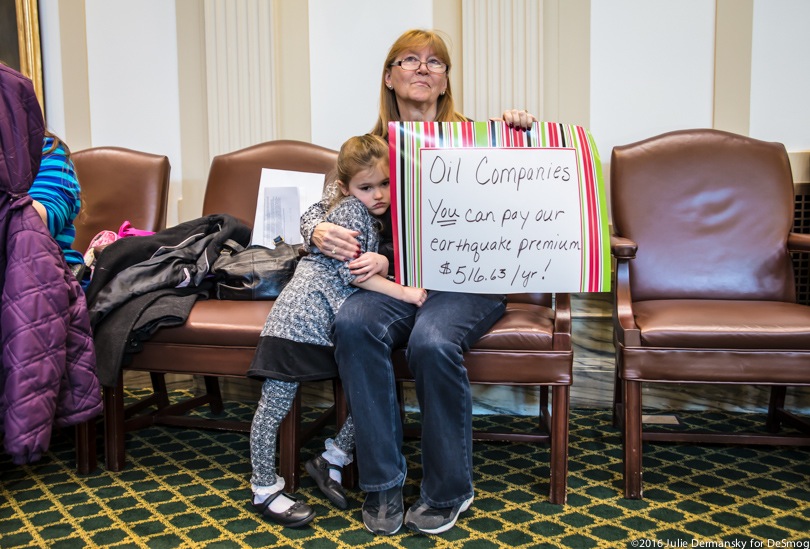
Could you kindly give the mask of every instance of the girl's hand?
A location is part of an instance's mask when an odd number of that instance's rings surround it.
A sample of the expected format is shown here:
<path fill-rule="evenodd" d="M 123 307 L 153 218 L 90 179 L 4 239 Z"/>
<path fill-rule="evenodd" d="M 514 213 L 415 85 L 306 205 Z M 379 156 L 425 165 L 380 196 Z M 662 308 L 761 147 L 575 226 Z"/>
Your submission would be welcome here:
<path fill-rule="evenodd" d="M 329 222 L 322 222 L 317 225 L 313 232 L 311 239 L 312 243 L 325 255 L 331 258 L 343 261 L 347 261 L 359 256 L 360 250 L 360 246 L 356 238 L 360 233 Z"/>
<path fill-rule="evenodd" d="M 403 291 L 404 295 L 402 300 L 408 303 L 413 304 L 420 308 L 424 303 L 427 297 L 427 291 L 421 288 L 410 287 L 406 286 L 402 286 Z"/>
<path fill-rule="evenodd" d="M 538 121 L 537 118 L 526 110 L 511 109 L 504 112 L 501 119 L 511 127 L 518 129 L 526 130 L 531 129 L 533 123 Z"/>
<path fill-rule="evenodd" d="M 389 262 L 387 258 L 380 254 L 372 252 L 366 252 L 355 259 L 348 264 L 350 273 L 356 277 L 356 282 L 364 282 L 374 275 L 379 274 L 386 277 L 389 269 Z"/>

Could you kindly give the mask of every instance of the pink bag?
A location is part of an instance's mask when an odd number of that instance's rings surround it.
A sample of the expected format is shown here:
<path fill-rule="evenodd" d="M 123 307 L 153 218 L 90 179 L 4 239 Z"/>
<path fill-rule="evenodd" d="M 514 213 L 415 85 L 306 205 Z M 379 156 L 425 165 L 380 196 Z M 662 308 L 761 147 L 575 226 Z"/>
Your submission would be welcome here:
<path fill-rule="evenodd" d="M 156 234 L 152 231 L 137 229 L 132 226 L 131 222 L 127 220 L 120 227 L 117 233 L 110 230 L 104 230 L 99 232 L 92 238 L 84 255 L 85 264 L 89 267 L 94 266 L 95 260 L 95 249 L 102 248 L 122 238 L 137 236 L 148 236 Z"/>
<path fill-rule="evenodd" d="M 109 230 L 103 230 L 95 235 L 91 240 L 86 251 L 86 253 L 94 249 L 99 247 L 103 247 L 119 239 L 119 235 L 113 231 Z"/>
<path fill-rule="evenodd" d="M 137 229 L 132 226 L 131 222 L 127 220 L 123 223 L 119 229 L 118 233 L 118 237 L 122 238 L 134 236 L 149 236 L 155 234 L 153 231 L 149 231 L 145 230 Z"/>

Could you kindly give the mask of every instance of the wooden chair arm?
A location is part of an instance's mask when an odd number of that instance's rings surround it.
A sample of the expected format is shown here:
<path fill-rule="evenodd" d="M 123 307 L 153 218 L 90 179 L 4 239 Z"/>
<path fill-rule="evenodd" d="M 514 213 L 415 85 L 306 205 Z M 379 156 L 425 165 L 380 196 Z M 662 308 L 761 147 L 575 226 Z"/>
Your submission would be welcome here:
<path fill-rule="evenodd" d="M 614 257 L 618 258 L 633 259 L 637 251 L 638 245 L 633 240 L 623 237 L 615 235 L 611 235 L 610 238 L 611 252 Z"/>
<path fill-rule="evenodd" d="M 789 251 L 794 252 L 810 252 L 810 234 L 804 234 L 791 232 L 788 236 L 787 246 Z"/>
<path fill-rule="evenodd" d="M 630 283 L 629 267 L 630 259 L 619 257 L 616 261 L 616 276 L 614 296 L 614 319 L 616 331 L 616 336 L 619 342 L 627 346 L 641 346 L 640 331 L 635 322 L 633 310 Z"/>
<path fill-rule="evenodd" d="M 553 338 L 553 349 L 558 350 L 567 350 L 571 349 L 571 335 L 572 331 L 571 320 L 571 299 L 569 293 L 557 293 L 555 296 L 555 312 Z"/>

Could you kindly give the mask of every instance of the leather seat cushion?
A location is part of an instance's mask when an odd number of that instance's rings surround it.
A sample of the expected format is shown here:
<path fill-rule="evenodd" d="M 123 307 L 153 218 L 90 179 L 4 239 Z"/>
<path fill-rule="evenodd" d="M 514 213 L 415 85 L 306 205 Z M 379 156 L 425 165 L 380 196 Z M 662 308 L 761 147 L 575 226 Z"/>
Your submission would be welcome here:
<path fill-rule="evenodd" d="M 699 300 L 653 300 L 633 303 L 636 322 L 640 329 L 642 346 L 669 348 L 810 350 L 810 307 L 793 303 L 769 301 Z"/>
<path fill-rule="evenodd" d="M 255 347 L 258 342 L 267 317 L 274 301 L 234 301 L 210 299 L 196 302 L 185 324 L 175 327 L 160 329 L 149 342 L 154 342 L 191 345 L 214 346 Z"/>
<path fill-rule="evenodd" d="M 180 344 L 253 346 L 257 344 L 267 316 L 274 301 L 231 301 L 210 299 L 196 302 L 186 323 L 181 326 L 159 330 L 150 341 Z M 553 311 L 547 307 L 526 303 L 508 303 L 505 314 L 474 346 L 475 349 L 489 349 L 509 351 L 551 349 L 553 329 Z"/>
<path fill-rule="evenodd" d="M 570 385 L 572 381 L 573 354 L 571 350 L 553 350 L 553 310 L 544 306 L 521 302 L 509 302 L 503 316 L 464 356 L 469 379 L 476 383 L 515 384 L 547 384 Z M 397 379 L 410 380 L 412 375 L 408 367 L 404 349 L 399 349 L 393 355 L 395 375 Z"/>
<path fill-rule="evenodd" d="M 195 304 L 186 323 L 182 326 L 160 329 L 144 346 L 144 351 L 135 356 L 130 368 L 151 371 L 167 371 L 167 363 L 171 365 L 171 370 L 208 375 L 224 375 L 243 376 L 246 372 L 273 301 L 233 301 L 205 300 Z M 551 384 L 571 385 L 573 356 L 572 350 L 552 350 L 554 310 L 531 302 L 508 303 L 504 316 L 473 347 L 465 356 L 465 363 L 471 380 L 481 383 L 535 384 L 539 382 Z M 410 374 L 402 349 L 394 353 L 395 372 L 398 378 L 407 379 Z"/>
<path fill-rule="evenodd" d="M 505 351 L 526 351 L 551 350 L 553 341 L 554 313 L 552 309 L 542 306 L 520 302 L 508 302 L 504 314 L 487 333 L 483 336 L 473 345 L 473 349 L 482 349 Z"/>

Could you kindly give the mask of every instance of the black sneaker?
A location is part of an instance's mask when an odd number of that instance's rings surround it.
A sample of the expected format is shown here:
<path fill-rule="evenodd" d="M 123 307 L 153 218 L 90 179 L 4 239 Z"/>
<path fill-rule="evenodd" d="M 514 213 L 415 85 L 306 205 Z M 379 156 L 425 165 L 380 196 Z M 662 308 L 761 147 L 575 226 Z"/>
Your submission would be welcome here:
<path fill-rule="evenodd" d="M 388 489 L 377 492 L 368 492 L 362 507 L 362 515 L 364 526 L 369 532 L 379 535 L 393 535 L 401 528 L 403 521 L 404 506 L 402 492 L 402 484 Z"/>
<path fill-rule="evenodd" d="M 414 505 L 409 508 L 405 517 L 405 525 L 410 529 L 417 532 L 425 534 L 439 534 L 448 530 L 454 526 L 460 513 L 465 511 L 469 508 L 473 501 L 473 497 L 470 498 L 452 507 L 444 508 L 435 508 L 430 506 L 420 498 Z"/>

